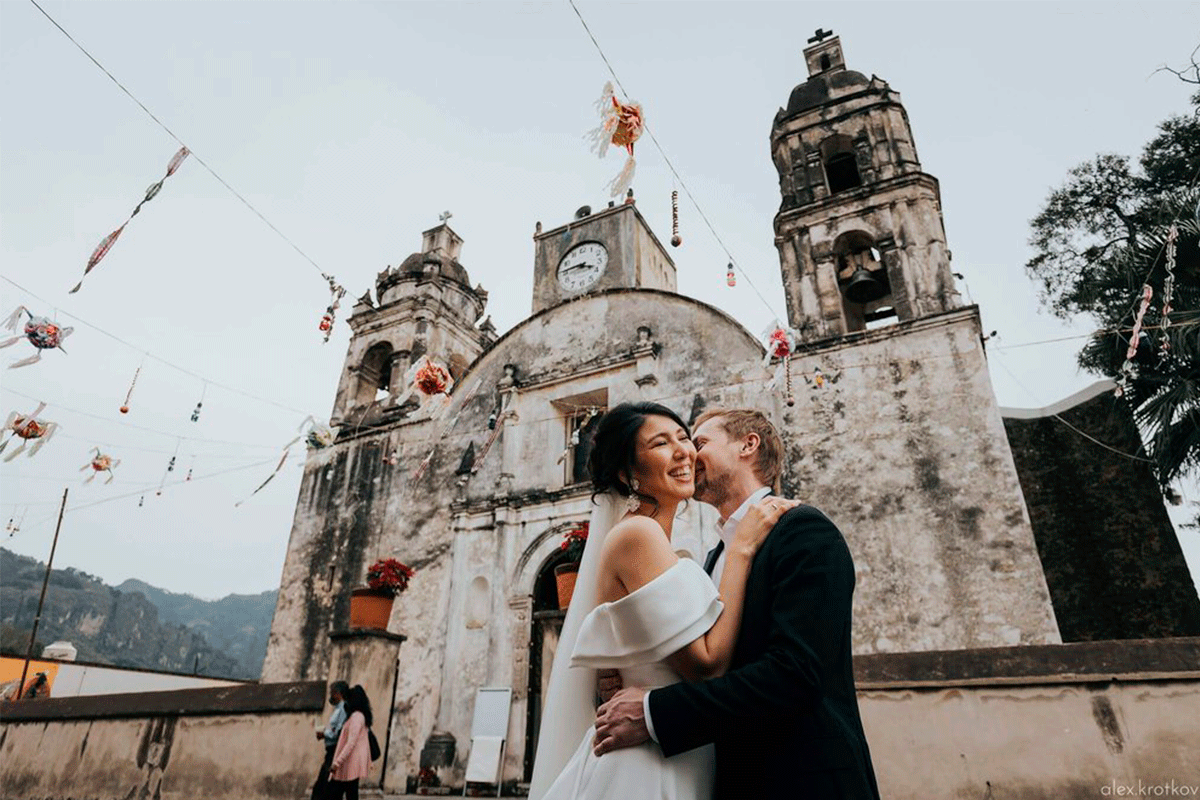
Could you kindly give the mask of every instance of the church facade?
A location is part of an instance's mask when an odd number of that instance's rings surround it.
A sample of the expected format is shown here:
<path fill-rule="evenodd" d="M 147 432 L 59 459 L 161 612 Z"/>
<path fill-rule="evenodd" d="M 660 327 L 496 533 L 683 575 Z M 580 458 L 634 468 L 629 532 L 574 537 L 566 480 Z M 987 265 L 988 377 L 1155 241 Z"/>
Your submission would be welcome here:
<path fill-rule="evenodd" d="M 936 179 L 922 171 L 901 99 L 884 81 L 846 69 L 839 39 L 821 37 L 804 51 L 810 73 L 773 120 L 770 141 L 782 198 L 774 227 L 789 318 L 802 340 L 789 365 L 796 383 L 793 406 L 774 388 L 758 337 L 718 309 L 676 292 L 675 264 L 631 199 L 596 211 L 582 207 L 567 223 L 536 231 L 532 315 L 501 336 L 483 317 L 487 297 L 459 260 L 463 242 L 445 223 L 425 233 L 421 251 L 381 273 L 349 317 L 353 334 L 331 419 L 341 430 L 335 445 L 310 453 L 303 477 L 262 680 L 326 679 L 330 661 L 329 633 L 347 627 L 349 596 L 375 558 L 396 557 L 418 570 L 408 591 L 397 598 L 388 630 L 406 635 L 390 717 L 387 785 L 397 786 L 426 766 L 460 786 L 470 746 L 475 690 L 509 686 L 513 692 L 502 778 L 517 783 L 529 776 L 543 693 L 562 620 L 553 587 L 562 536 L 589 518 L 591 493 L 584 468 L 590 431 L 602 411 L 624 401 L 654 400 L 692 420 L 711 407 L 759 407 L 777 423 L 786 444 L 784 493 L 819 506 L 843 529 L 856 562 L 855 652 L 876 653 L 1058 643 L 1060 637 L 1016 468 L 989 378 L 978 309 L 962 305 L 953 281 Z M 402 376 L 424 354 L 446 363 L 456 382 L 447 407 L 408 399 Z M 699 559 L 716 540 L 713 510 L 691 502 L 672 542 L 684 554 Z M 372 698 L 382 721 L 388 699 Z"/>

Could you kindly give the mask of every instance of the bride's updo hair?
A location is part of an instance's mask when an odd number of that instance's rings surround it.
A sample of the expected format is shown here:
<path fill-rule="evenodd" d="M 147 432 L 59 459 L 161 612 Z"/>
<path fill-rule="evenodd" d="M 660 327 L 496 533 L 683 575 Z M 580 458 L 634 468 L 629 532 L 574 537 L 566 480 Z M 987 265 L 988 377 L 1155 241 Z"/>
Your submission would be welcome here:
<path fill-rule="evenodd" d="M 663 405 L 652 402 L 621 403 L 606 413 L 600 420 L 597 426 L 589 458 L 588 465 L 595 495 L 608 491 L 614 491 L 623 498 L 633 494 L 625 476 L 632 475 L 636 454 L 637 434 L 649 416 L 657 415 L 669 418 L 680 426 L 690 435 L 689 427 L 675 412 Z"/>

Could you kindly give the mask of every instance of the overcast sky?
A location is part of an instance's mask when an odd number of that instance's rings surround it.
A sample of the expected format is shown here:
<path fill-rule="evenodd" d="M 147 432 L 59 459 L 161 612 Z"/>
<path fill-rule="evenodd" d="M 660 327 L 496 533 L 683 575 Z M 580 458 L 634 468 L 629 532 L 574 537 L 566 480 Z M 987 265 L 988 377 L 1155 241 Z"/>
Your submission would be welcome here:
<path fill-rule="evenodd" d="M 98 241 L 124 221 L 179 146 L 27 1 L 0 4 L 0 273 L 46 301 L 0 282 L 3 314 L 20 303 L 76 328 L 64 347 L 31 367 L 0 372 L 2 412 L 28 412 L 41 399 L 62 431 L 39 455 L 0 465 L 3 518 L 24 522 L 3 546 L 45 560 L 63 487 L 71 497 L 55 562 L 117 582 L 129 577 L 207 598 L 277 587 L 301 475 L 297 457 L 261 493 L 235 509 L 266 476 L 306 413 L 328 418 L 348 339 L 344 317 L 378 272 L 420 248 L 420 234 L 449 209 L 470 277 L 490 291 L 488 312 L 502 332 L 530 313 L 534 224 L 562 225 L 581 204 L 600 206 L 621 158 L 596 159 L 582 136 L 597 123 L 592 105 L 610 76 L 567 1 L 544 3 L 43 2 L 43 7 L 190 148 L 349 292 L 332 340 L 323 345 L 317 326 L 329 295 L 317 269 L 190 158 L 135 219 L 77 295 L 68 295 Z M 780 198 L 767 144 L 773 115 L 806 76 L 801 50 L 818 25 L 841 35 L 848 68 L 887 79 L 907 107 L 923 169 L 940 179 L 947 236 L 965 292 L 982 309 L 995 389 L 1002 407 L 1044 407 L 1096 381 L 1074 365 L 1081 338 L 1023 348 L 1012 345 L 1087 333 L 1090 320 L 1063 322 L 1044 312 L 1025 270 L 1029 219 L 1069 168 L 1099 152 L 1136 154 L 1166 116 L 1186 110 L 1189 87 L 1155 68 L 1185 62 L 1200 32 L 1200 5 L 1165 3 L 606 3 L 581 0 L 578 7 L 688 187 L 770 307 L 742 279 L 734 290 L 723 283 L 727 257 L 686 199 L 681 202 L 680 291 L 729 312 L 755 333 L 785 310 L 771 223 Z M 636 146 L 638 207 L 664 240 L 670 233 L 671 173 L 646 136 Z M 93 445 L 121 459 L 111 485 L 81 484 Z M 1200 532 L 1179 531 L 1194 574 L 1200 574 Z M 145 352 L 246 394 L 215 388 L 146 356 Z M 0 353 L 0 363 L 25 357 L 32 349 L 25 341 Z M 65 316 L 71 313 L 134 345 L 126 346 Z M 140 364 L 129 415 L 117 413 Z M 200 422 L 188 419 L 205 391 Z"/>

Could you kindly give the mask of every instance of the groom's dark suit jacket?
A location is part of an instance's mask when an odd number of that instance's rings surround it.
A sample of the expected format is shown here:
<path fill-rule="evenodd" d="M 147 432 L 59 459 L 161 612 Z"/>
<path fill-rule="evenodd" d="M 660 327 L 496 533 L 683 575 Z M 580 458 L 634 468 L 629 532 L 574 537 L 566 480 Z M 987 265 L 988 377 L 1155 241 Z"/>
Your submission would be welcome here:
<path fill-rule="evenodd" d="M 748 796 L 824 800 L 880 800 L 857 704 L 851 658 L 851 605 L 856 573 L 843 535 L 827 517 L 815 508 L 801 505 L 784 514 L 757 554 L 748 579 L 741 630 L 730 670 L 722 677 L 695 683 L 680 683 L 652 691 L 649 701 L 651 720 L 664 755 L 671 756 L 711 742 L 716 744 L 716 800 L 736 800 Z M 706 568 L 710 573 L 721 545 L 710 554 Z"/>

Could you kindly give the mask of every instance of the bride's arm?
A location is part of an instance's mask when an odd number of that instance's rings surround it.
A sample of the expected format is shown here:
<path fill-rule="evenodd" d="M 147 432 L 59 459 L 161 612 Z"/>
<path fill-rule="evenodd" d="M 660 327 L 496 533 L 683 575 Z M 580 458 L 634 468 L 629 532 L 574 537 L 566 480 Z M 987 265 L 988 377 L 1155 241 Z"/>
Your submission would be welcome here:
<path fill-rule="evenodd" d="M 734 540 L 726 552 L 726 561 L 719 590 L 725 609 L 708 631 L 666 659 L 669 664 L 687 680 L 701 680 L 722 675 L 730 664 L 740 625 L 747 578 L 754 555 L 780 516 L 797 503 L 779 498 L 771 498 L 754 506 L 738 526 Z M 663 573 L 678 561 L 659 525 L 649 518 L 637 517 L 625 521 L 611 531 L 605 545 L 604 559 L 628 593 L 632 593 Z"/>
<path fill-rule="evenodd" d="M 725 563 L 719 587 L 719 593 L 725 609 L 706 633 L 665 660 L 687 681 L 705 680 L 723 675 L 730 665 L 740 628 L 747 581 L 755 554 L 783 513 L 795 506 L 798 502 L 775 497 L 769 497 L 750 508 L 746 516 L 738 525 L 734 539 L 725 551 Z"/>

